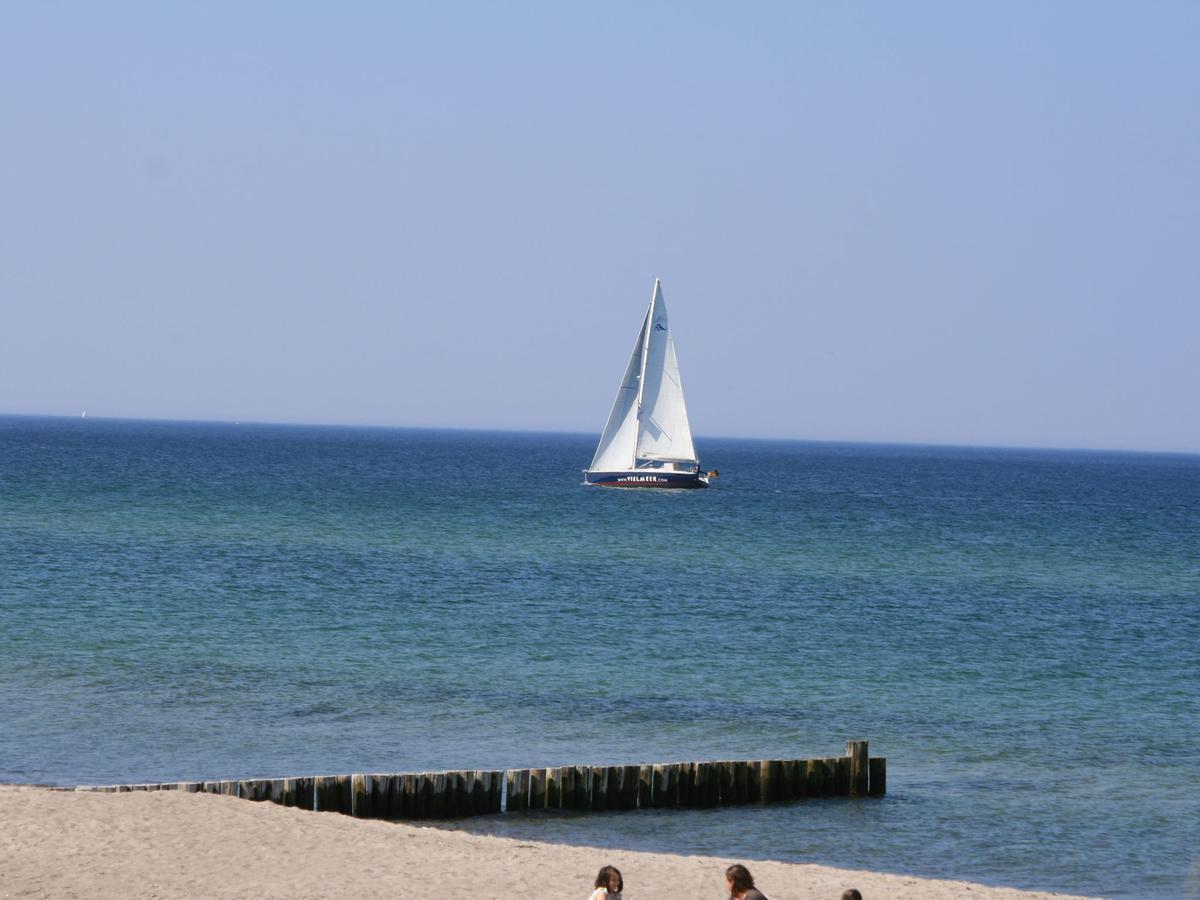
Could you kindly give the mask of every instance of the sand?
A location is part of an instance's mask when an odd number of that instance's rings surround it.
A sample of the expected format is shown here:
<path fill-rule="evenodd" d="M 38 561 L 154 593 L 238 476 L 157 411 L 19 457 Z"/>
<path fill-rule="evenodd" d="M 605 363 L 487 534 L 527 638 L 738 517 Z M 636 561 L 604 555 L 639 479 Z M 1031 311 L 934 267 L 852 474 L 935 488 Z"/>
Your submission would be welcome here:
<path fill-rule="evenodd" d="M 537 843 L 304 811 L 217 795 L 164 792 L 102 794 L 0 786 L 0 897 L 107 898 L 234 898 L 399 897 L 444 898 L 588 898 L 595 873 L 603 864 L 614 864 L 625 874 L 625 898 L 724 898 L 723 868 L 731 862 L 747 863 L 771 900 L 838 900 L 846 887 L 858 887 L 866 900 L 969 897 L 985 900 L 1048 898 L 1067 896 L 808 865 L 618 851 Z"/>

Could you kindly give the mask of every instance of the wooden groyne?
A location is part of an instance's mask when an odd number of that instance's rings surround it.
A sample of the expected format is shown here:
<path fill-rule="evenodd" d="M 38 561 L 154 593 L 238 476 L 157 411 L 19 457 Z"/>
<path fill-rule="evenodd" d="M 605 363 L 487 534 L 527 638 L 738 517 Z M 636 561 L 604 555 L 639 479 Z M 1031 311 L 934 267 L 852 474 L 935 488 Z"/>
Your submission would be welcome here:
<path fill-rule="evenodd" d="M 332 811 L 358 817 L 397 820 L 445 819 L 549 809 L 585 811 L 715 807 L 721 805 L 796 801 L 810 798 L 882 796 L 886 791 L 886 759 L 869 756 L 867 741 L 848 741 L 844 756 L 807 759 L 694 762 L 613 766 L 569 766 L 525 769 L 346 775 L 78 787 L 74 790 L 110 792 L 174 790 L 220 794 L 319 811 Z"/>

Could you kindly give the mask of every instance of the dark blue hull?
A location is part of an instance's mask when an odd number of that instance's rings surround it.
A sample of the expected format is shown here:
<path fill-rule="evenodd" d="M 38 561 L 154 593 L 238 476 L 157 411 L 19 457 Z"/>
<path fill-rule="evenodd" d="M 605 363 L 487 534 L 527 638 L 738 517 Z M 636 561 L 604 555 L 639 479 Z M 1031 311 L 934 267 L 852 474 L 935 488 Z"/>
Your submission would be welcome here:
<path fill-rule="evenodd" d="M 700 473 L 674 472 L 667 472 L 651 470 L 638 470 L 634 471 L 608 472 L 584 471 L 586 484 L 613 487 L 632 488 L 691 489 L 708 487 L 707 476 Z"/>

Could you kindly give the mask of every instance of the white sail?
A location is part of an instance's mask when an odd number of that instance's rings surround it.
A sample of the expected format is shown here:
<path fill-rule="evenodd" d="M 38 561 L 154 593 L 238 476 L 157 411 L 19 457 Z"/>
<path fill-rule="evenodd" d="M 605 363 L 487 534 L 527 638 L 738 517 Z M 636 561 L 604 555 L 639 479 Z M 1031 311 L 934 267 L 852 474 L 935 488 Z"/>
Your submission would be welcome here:
<path fill-rule="evenodd" d="M 603 472 L 624 471 L 636 468 L 639 462 L 696 464 L 697 460 L 686 410 L 676 354 L 660 283 L 656 280 L 652 298 L 603 433 L 590 467 L 590 471 Z"/>
<path fill-rule="evenodd" d="M 678 364 L 660 283 L 656 281 L 650 309 L 650 326 L 646 347 L 636 456 L 640 459 L 692 463 L 697 461 L 685 404 Z"/>
<path fill-rule="evenodd" d="M 594 471 L 619 471 L 633 468 L 638 437 L 637 408 L 647 327 L 650 319 L 649 310 L 642 326 L 590 467 Z"/>

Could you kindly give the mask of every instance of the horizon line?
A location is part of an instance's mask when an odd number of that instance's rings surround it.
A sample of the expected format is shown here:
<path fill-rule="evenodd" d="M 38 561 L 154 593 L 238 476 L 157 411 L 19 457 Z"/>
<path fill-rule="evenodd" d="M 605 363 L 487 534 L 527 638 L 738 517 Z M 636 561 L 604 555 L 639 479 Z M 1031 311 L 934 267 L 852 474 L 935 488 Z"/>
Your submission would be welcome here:
<path fill-rule="evenodd" d="M 0 412 L 0 418 L 16 418 L 73 420 L 90 418 L 94 421 L 259 426 L 465 432 L 515 434 L 542 434 L 584 436 L 598 436 L 599 432 L 544 428 L 512 428 L 452 425 L 405 425 L 370 423 L 304 422 L 282 420 L 242 419 L 221 419 L 99 415 L 90 417 L 56 413 L 20 413 Z M 698 435 L 698 440 L 739 440 L 812 444 L 988 450 L 997 450 L 1156 455 L 1192 457 L 1200 455 L 1200 450 L 1158 450 L 1105 447 L 1056 446 L 1017 444 L 975 444 L 929 441 L 910 441 L 881 439 L 813 438 L 720 434 Z"/>

